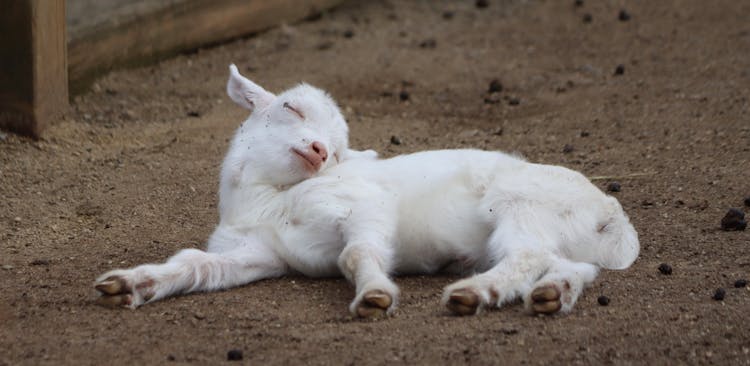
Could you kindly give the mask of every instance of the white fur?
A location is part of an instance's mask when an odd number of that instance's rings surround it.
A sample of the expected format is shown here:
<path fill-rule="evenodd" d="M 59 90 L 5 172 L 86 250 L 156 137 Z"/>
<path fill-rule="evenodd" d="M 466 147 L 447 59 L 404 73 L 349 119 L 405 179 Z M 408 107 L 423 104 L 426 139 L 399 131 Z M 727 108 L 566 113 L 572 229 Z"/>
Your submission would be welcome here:
<path fill-rule="evenodd" d="M 640 251 L 637 235 L 617 200 L 602 193 L 579 173 L 562 167 L 533 164 L 503 153 L 472 150 L 426 151 L 379 161 L 374 152 L 349 151 L 347 125 L 334 101 L 323 91 L 303 84 L 275 96 L 240 75 L 232 64 L 227 92 L 237 103 L 253 112 L 236 132 L 222 167 L 220 186 L 220 221 L 204 252 L 192 249 L 183 250 L 163 264 L 142 266 L 103 274 L 97 283 L 116 277 L 123 278 L 132 294 L 125 305 L 133 307 L 179 293 L 226 288 L 296 271 L 310 277 L 343 275 L 355 284 L 354 313 L 367 292 L 380 291 L 392 297 L 391 313 L 397 303 L 398 289 L 389 276 L 395 274 L 430 274 L 442 271 L 480 273 L 445 288 L 445 302 L 455 289 L 469 289 L 477 293 L 481 302 L 477 312 L 486 306 L 500 306 L 521 297 L 529 305 L 532 289 L 553 284 L 561 290 L 562 311 L 569 311 L 585 285 L 593 282 L 599 267 L 621 269 L 629 267 Z M 310 172 L 290 149 L 307 149 L 316 141 L 324 145 L 329 157 L 317 172 Z"/>

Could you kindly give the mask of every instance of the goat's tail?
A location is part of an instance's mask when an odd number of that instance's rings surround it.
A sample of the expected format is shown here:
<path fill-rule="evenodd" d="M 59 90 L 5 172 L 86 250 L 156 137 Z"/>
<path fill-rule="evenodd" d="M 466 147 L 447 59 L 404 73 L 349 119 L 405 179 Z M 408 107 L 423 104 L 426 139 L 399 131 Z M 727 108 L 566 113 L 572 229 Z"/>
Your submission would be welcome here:
<path fill-rule="evenodd" d="M 597 247 L 600 252 L 598 253 L 599 265 L 604 268 L 611 269 L 624 269 L 628 267 L 635 261 L 638 256 L 640 248 L 638 234 L 626 215 L 618 201 L 612 197 L 607 197 L 607 210 L 608 222 L 600 229 L 600 243 Z"/>

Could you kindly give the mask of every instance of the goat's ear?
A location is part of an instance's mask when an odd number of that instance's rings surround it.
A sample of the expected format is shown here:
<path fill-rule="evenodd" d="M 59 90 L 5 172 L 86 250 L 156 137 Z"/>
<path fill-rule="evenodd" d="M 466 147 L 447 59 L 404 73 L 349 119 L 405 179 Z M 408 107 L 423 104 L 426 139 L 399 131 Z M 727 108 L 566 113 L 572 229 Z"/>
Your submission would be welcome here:
<path fill-rule="evenodd" d="M 275 95 L 267 91 L 258 85 L 241 75 L 235 65 L 231 64 L 229 67 L 230 73 L 227 85 L 227 94 L 233 101 L 242 107 L 252 112 L 257 108 L 263 108 L 272 102 L 275 97 Z"/>

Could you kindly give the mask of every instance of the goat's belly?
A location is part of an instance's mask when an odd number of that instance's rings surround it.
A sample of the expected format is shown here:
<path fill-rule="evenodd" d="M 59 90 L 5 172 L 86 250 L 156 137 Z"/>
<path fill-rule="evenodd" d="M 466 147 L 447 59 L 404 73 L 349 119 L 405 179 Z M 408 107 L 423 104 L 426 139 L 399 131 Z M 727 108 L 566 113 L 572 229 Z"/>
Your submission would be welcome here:
<path fill-rule="evenodd" d="M 396 252 L 396 262 L 395 271 L 400 274 L 429 274 L 439 272 L 461 273 L 484 270 L 488 267 L 487 242 L 493 227 L 479 213 L 477 197 L 472 194 L 454 191 L 446 195 L 438 196 L 424 202 L 411 202 L 403 207 L 399 214 L 399 223 L 395 240 Z"/>
<path fill-rule="evenodd" d="M 280 235 L 282 243 L 279 253 L 291 269 L 309 277 L 332 277 L 341 275 L 337 264 L 338 257 L 344 246 L 339 235 L 333 230 L 317 230 L 306 227 L 287 229 Z"/>

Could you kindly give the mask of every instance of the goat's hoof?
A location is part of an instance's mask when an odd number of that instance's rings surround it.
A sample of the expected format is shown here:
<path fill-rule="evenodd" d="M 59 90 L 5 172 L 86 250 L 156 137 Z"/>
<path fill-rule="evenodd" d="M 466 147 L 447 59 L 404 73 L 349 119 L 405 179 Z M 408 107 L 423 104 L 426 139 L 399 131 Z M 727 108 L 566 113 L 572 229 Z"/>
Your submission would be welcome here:
<path fill-rule="evenodd" d="M 103 295 L 116 295 L 130 292 L 127 287 L 127 283 L 122 277 L 116 276 L 111 276 L 95 284 L 95 289 Z"/>
<path fill-rule="evenodd" d="M 446 303 L 446 307 L 453 313 L 457 315 L 476 315 L 480 306 L 480 299 L 478 294 L 472 290 L 468 289 L 457 289 L 450 294 L 447 302 Z"/>
<path fill-rule="evenodd" d="M 98 305 L 113 307 L 122 307 L 135 308 L 153 298 L 155 281 L 153 279 L 147 278 L 138 282 L 133 282 L 127 274 L 112 274 L 101 279 L 94 283 L 94 287 L 101 295 L 96 301 Z"/>
<path fill-rule="evenodd" d="M 367 318 L 380 317 L 387 314 L 387 312 L 393 302 L 391 296 L 380 290 L 372 290 L 364 295 L 360 303 L 356 308 L 356 315 L 362 318 Z"/>
<path fill-rule="evenodd" d="M 534 313 L 541 314 L 552 314 L 558 312 L 562 307 L 562 303 L 560 300 L 561 292 L 555 285 L 546 285 L 534 289 L 531 294 L 531 309 Z"/>

